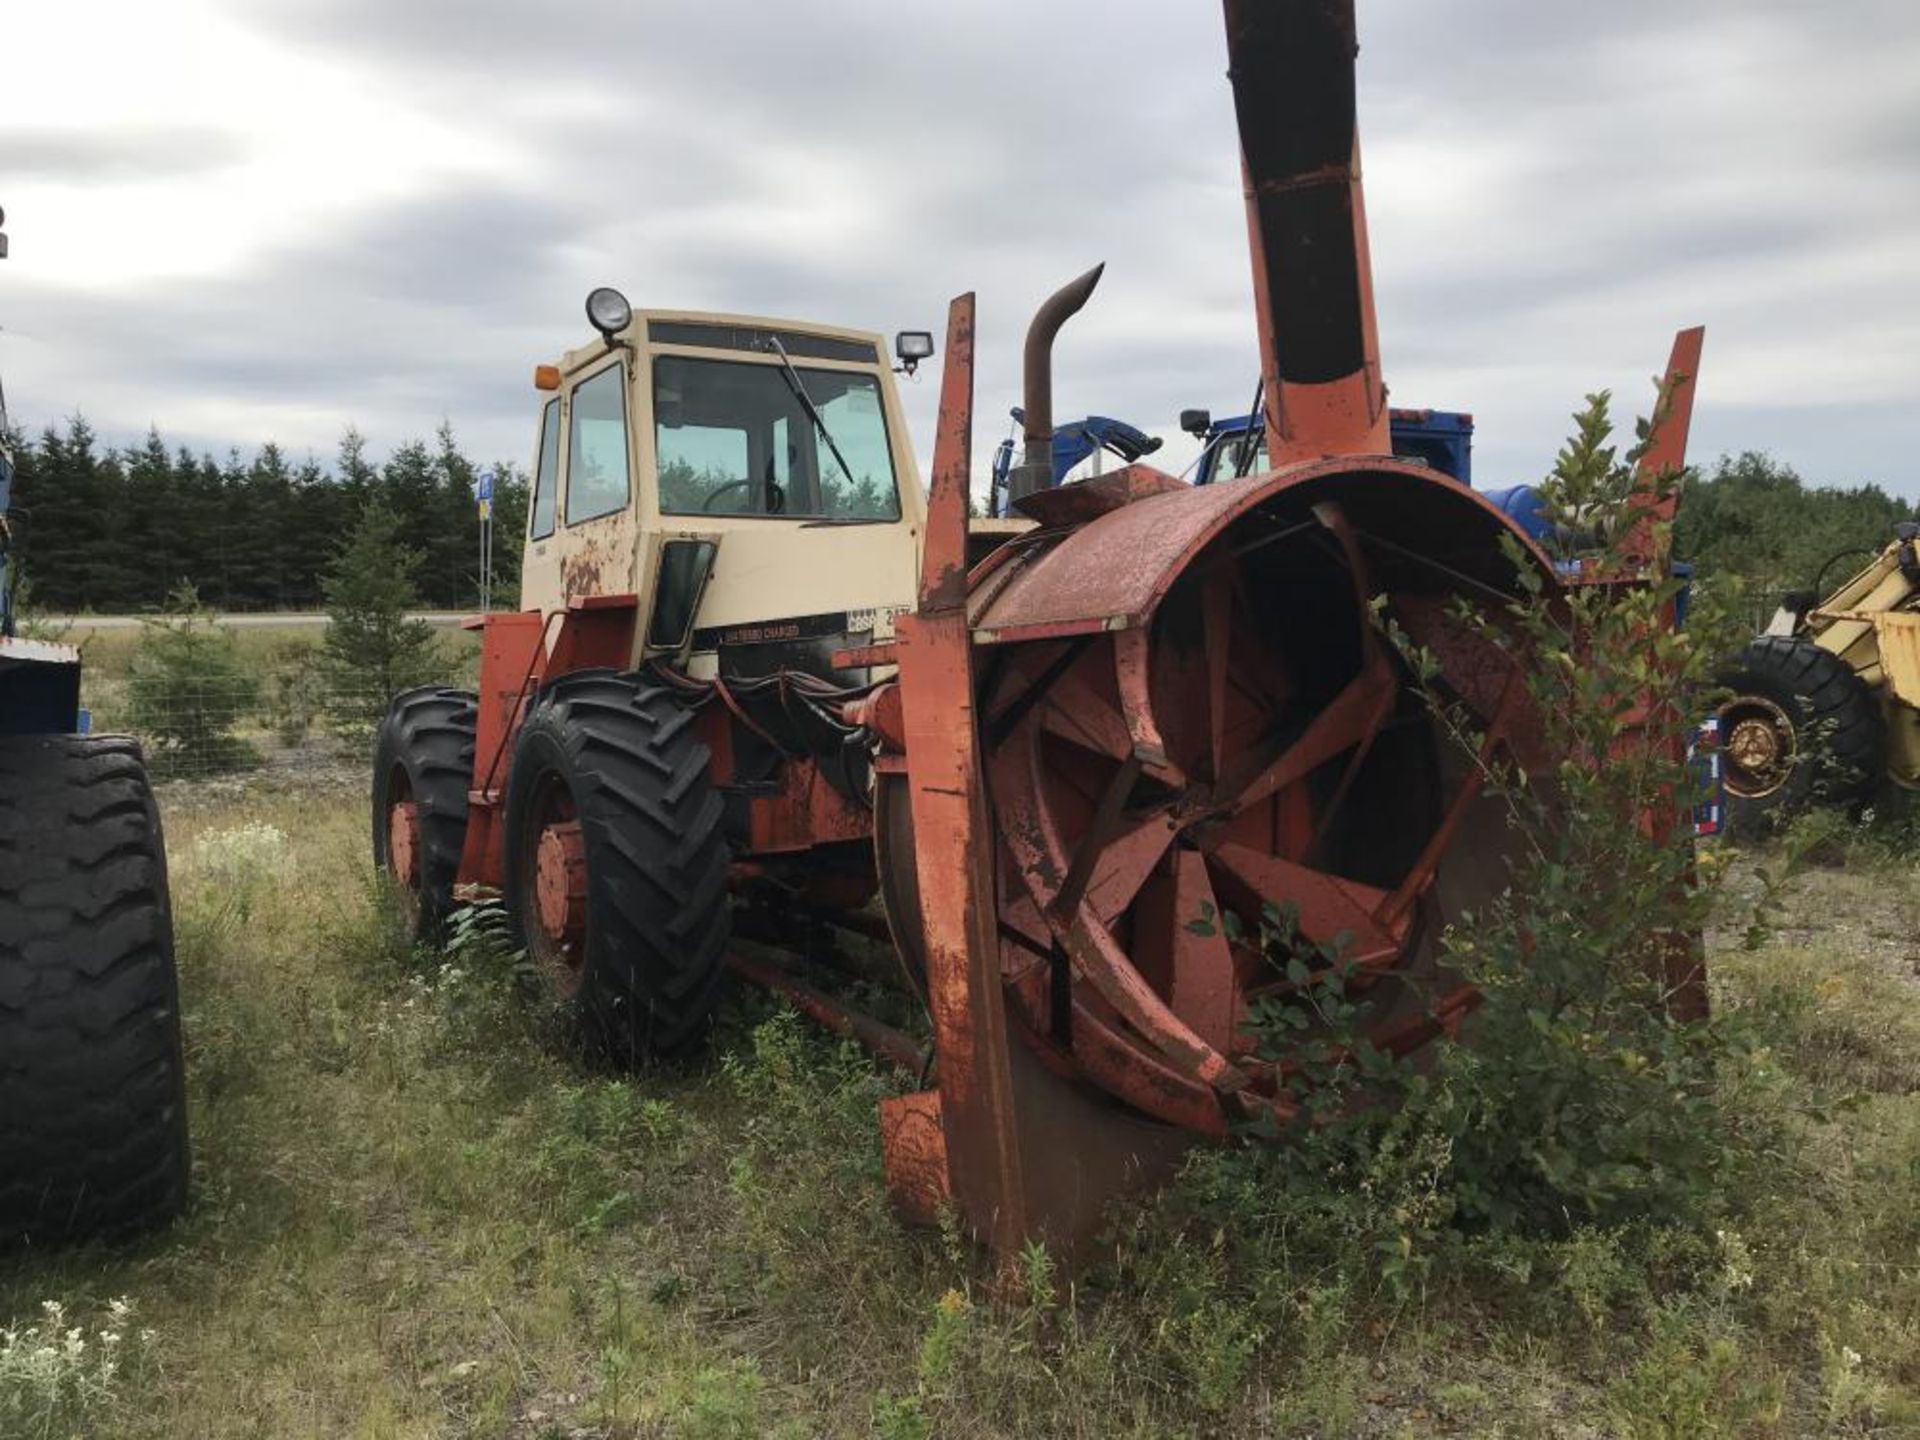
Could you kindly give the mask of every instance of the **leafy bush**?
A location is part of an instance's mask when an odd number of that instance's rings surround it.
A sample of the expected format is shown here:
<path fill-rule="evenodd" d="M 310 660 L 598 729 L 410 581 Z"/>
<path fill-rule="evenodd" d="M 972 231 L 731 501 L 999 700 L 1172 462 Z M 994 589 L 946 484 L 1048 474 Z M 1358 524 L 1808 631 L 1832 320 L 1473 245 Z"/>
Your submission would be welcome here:
<path fill-rule="evenodd" d="M 1657 1220 L 1705 1221 L 1733 1203 L 1743 1170 L 1773 1143 L 1758 1119 L 1726 1104 L 1725 1072 L 1748 1066 L 1751 1044 L 1739 1016 L 1705 1016 L 1698 942 L 1714 898 L 1713 865 L 1697 869 L 1686 809 L 1694 794 L 1684 744 L 1723 642 L 1711 605 L 1695 606 L 1683 631 L 1665 624 L 1683 582 L 1666 577 L 1620 586 L 1644 488 L 1634 469 L 1651 429 L 1642 421 L 1639 446 L 1617 456 L 1605 393 L 1591 397 L 1542 492 L 1560 534 L 1599 530 L 1608 548 L 1553 558 L 1582 567 L 1581 581 L 1553 590 L 1525 567 L 1526 600 L 1477 624 L 1519 662 L 1555 768 L 1547 782 L 1526 783 L 1509 763 L 1490 775 L 1518 839 L 1510 884 L 1484 913 L 1466 918 L 1449 937 L 1449 959 L 1485 996 L 1467 1043 L 1446 1048 L 1432 1094 L 1446 1097 L 1439 1123 L 1449 1147 L 1447 1187 L 1463 1221 L 1557 1235 L 1578 1224 Z M 1440 706 L 1456 735 L 1478 753 L 1480 738 L 1461 712 Z M 1666 556 L 1665 536 L 1652 535 L 1653 554 Z M 1678 477 L 1655 478 L 1661 491 Z"/>
<path fill-rule="evenodd" d="M 1438 1290 L 1496 1296 L 1501 1314 L 1540 1309 L 1545 1327 L 1599 1335 L 1624 1311 L 1653 1317 L 1666 1294 L 1717 1285 L 1726 1235 L 1764 1185 L 1795 1172 L 1793 1104 L 1742 1009 L 1698 1014 L 1697 940 L 1717 895 L 1718 856 L 1696 863 L 1683 743 L 1721 643 L 1711 606 L 1695 609 L 1682 633 L 1663 623 L 1677 583 L 1551 585 L 1526 566 L 1527 591 L 1507 607 L 1461 617 L 1511 656 L 1529 691 L 1551 762 L 1529 779 L 1503 750 L 1484 760 L 1482 722 L 1455 701 L 1429 658 L 1396 634 L 1442 725 L 1505 806 L 1509 881 L 1479 913 L 1460 915 L 1444 937 L 1444 963 L 1482 994 L 1460 1037 L 1407 1061 L 1374 1052 L 1362 1039 L 1368 996 L 1347 987 L 1351 963 L 1337 946 L 1307 946 L 1284 910 L 1268 908 L 1253 939 L 1294 982 L 1289 999 L 1259 1004 L 1250 1020 L 1268 1052 L 1291 1058 L 1300 1120 L 1280 1143 L 1197 1153 L 1171 1191 L 1124 1230 L 1124 1271 L 1160 1319 L 1150 1342 L 1174 1383 L 1214 1410 L 1234 1404 L 1264 1354 L 1297 1356 L 1289 1381 L 1302 1424 L 1350 1429 L 1360 1325 Z M 1612 449 L 1606 395 L 1592 396 L 1542 495 L 1565 529 L 1610 537 L 1612 547 L 1577 556 L 1589 573 L 1618 566 L 1632 518 L 1635 454 Z"/>
<path fill-rule="evenodd" d="M 286 637 L 275 642 L 266 652 L 262 667 L 262 694 L 261 719 L 269 726 L 282 746 L 293 747 L 304 741 L 326 709 L 326 681 L 319 667 L 317 647 L 305 637 Z"/>
<path fill-rule="evenodd" d="M 148 742 L 157 772 L 172 774 L 201 774 L 247 767 L 258 760 L 254 749 L 232 732 L 258 706 L 259 680 L 242 664 L 231 632 L 219 627 L 190 584 L 174 591 L 168 615 L 145 622 L 130 665 L 126 701 L 129 722 Z"/>

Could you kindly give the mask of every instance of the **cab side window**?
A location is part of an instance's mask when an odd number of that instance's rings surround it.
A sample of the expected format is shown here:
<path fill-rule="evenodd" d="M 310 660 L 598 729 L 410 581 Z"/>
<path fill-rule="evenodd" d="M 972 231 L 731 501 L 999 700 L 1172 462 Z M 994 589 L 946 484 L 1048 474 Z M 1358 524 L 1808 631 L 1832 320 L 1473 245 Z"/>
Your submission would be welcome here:
<path fill-rule="evenodd" d="M 542 411 L 540 442 L 533 494 L 530 503 L 529 540 L 538 540 L 548 538 L 554 531 L 559 442 L 558 398 L 547 402 Z"/>
<path fill-rule="evenodd" d="M 569 525 L 615 513 L 626 506 L 630 495 L 624 369 L 616 363 L 576 387 L 570 405 L 566 517 Z"/>

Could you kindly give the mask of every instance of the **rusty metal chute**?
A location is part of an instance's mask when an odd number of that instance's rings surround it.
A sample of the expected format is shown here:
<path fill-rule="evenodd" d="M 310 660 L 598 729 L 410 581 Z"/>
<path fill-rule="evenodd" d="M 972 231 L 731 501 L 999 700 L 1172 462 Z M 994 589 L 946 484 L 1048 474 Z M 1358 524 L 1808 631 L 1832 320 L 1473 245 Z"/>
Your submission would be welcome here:
<path fill-rule="evenodd" d="M 1269 454 L 1274 465 L 1333 454 L 1390 453 L 1386 393 L 1380 368 L 1357 131 L 1354 59 L 1358 50 L 1353 0 L 1225 0 L 1229 69 L 1241 145 Z"/>

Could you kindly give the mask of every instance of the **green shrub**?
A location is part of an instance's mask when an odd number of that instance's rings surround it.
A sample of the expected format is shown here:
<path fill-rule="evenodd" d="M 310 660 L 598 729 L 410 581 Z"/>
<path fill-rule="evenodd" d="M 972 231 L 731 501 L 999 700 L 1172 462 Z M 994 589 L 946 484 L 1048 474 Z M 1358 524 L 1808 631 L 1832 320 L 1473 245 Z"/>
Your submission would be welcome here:
<path fill-rule="evenodd" d="M 1348 989 L 1351 964 L 1338 947 L 1306 945 L 1285 910 L 1268 908 L 1251 939 L 1294 982 L 1285 997 L 1258 1003 L 1249 1021 L 1267 1055 L 1289 1057 L 1299 1120 L 1278 1142 L 1196 1153 L 1175 1186 L 1122 1230 L 1122 1276 L 1156 1318 L 1147 1343 L 1175 1387 L 1213 1412 L 1232 1408 L 1263 1361 L 1283 1355 L 1289 1423 L 1345 1430 L 1365 1373 L 1356 1357 L 1387 1317 L 1442 1293 L 1483 1302 L 1569 1344 L 1604 1345 L 1616 1326 L 1657 1315 L 1669 1296 L 1724 1291 L 1722 1242 L 1760 1189 L 1800 1174 L 1790 1083 L 1765 1062 L 1751 1014 L 1738 1006 L 1689 1018 L 1665 937 L 1699 935 L 1718 896 L 1719 865 L 1696 866 L 1682 745 L 1721 642 L 1710 606 L 1678 634 L 1662 623 L 1675 584 L 1549 586 L 1527 568 L 1528 592 L 1506 608 L 1461 617 L 1515 659 L 1555 762 L 1530 778 L 1498 750 L 1485 779 L 1507 814 L 1509 881 L 1491 903 L 1454 919 L 1443 940 L 1445 964 L 1482 994 L 1459 1039 L 1399 1061 L 1365 1044 L 1368 992 Z M 1610 448 L 1606 396 L 1594 396 L 1543 491 L 1548 510 L 1618 538 L 1626 532 L 1633 459 Z M 1763 1414 L 1778 1393 L 1693 1331 L 1674 1343 L 1726 1369 L 1700 1393 L 1672 1391 L 1671 1361 L 1653 1357 L 1616 1399 L 1622 1417 L 1663 1396 L 1685 1409 L 1726 1401 Z M 1428 657 L 1396 634 L 1448 736 L 1479 763 L 1483 723 L 1455 701 Z"/>
<path fill-rule="evenodd" d="M 326 685 L 318 664 L 318 649 L 313 642 L 305 637 L 289 636 L 275 640 L 266 651 L 261 664 L 262 680 L 261 718 L 283 746 L 294 747 L 306 740 L 325 709 Z"/>
<path fill-rule="evenodd" d="M 255 709 L 259 700 L 259 681 L 240 660 L 232 634 L 218 625 L 189 584 L 175 590 L 168 615 L 145 622 L 130 665 L 126 696 L 127 718 L 132 728 L 146 740 L 157 772 L 165 774 L 200 774 L 247 767 L 257 762 L 255 749 L 232 733 Z"/>

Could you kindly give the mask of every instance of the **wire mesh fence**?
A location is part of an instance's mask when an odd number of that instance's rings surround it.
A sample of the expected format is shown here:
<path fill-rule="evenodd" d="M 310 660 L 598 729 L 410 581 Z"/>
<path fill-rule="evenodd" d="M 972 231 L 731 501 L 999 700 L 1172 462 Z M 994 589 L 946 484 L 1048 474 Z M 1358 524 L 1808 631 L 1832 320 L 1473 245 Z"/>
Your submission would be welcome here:
<path fill-rule="evenodd" d="M 364 780 L 372 754 L 375 732 L 390 698 L 383 687 L 365 683 L 341 683 L 315 675 L 303 676 L 297 685 L 274 684 L 252 675 L 194 684 L 144 687 L 134 678 L 88 676 L 85 684 L 88 726 L 93 733 L 131 734 L 141 741 L 156 780 L 197 782 L 255 775 Z"/>

